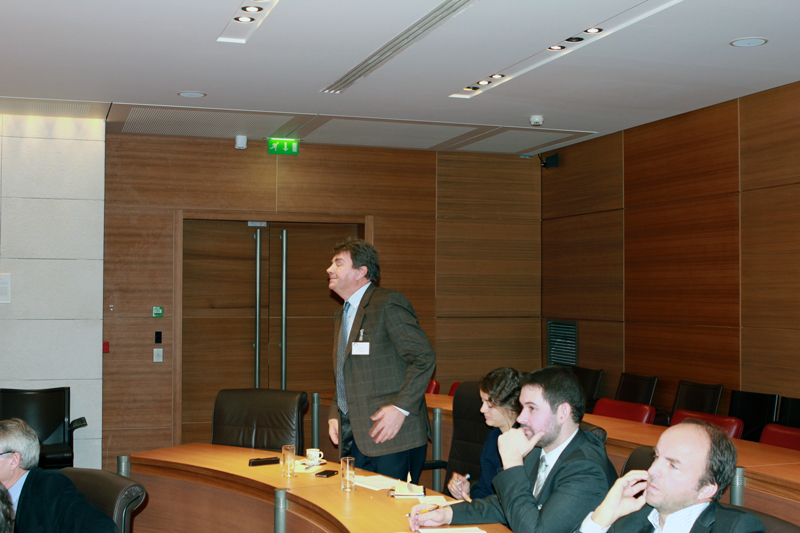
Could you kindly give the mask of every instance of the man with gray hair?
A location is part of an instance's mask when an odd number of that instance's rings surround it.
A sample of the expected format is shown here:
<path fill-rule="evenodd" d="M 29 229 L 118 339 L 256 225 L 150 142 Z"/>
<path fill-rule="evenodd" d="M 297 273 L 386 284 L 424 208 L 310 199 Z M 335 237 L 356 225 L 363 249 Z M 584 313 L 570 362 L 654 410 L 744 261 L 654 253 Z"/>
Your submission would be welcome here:
<path fill-rule="evenodd" d="M 22 533 L 30 531 L 46 533 L 83 532 L 102 533 L 119 531 L 114 522 L 91 504 L 78 492 L 72 481 L 59 471 L 38 469 L 40 443 L 34 430 L 21 419 L 0 420 L 0 483 L 8 490 L 15 513 L 15 531 Z"/>

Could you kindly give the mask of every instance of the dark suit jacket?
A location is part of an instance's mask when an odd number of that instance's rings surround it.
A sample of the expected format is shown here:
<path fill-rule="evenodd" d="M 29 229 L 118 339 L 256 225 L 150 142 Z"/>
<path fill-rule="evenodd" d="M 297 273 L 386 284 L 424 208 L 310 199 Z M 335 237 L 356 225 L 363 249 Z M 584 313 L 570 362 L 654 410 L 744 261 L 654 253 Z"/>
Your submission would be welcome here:
<path fill-rule="evenodd" d="M 760 520 L 754 516 L 741 510 L 722 507 L 717 502 L 713 502 L 700 514 L 689 533 L 764 533 L 765 529 Z M 609 528 L 609 533 L 652 533 L 655 529 L 648 520 L 648 516 L 653 508 L 646 504 L 641 510 L 619 519 Z"/>
<path fill-rule="evenodd" d="M 29 472 L 21 491 L 15 521 L 15 532 L 22 533 L 34 532 L 39 533 L 105 533 L 118 532 L 117 524 L 86 500 L 70 479 L 58 471 L 35 468 Z"/>
<path fill-rule="evenodd" d="M 420 326 L 412 305 L 402 294 L 378 287 L 373 283 L 367 289 L 356 312 L 348 342 L 348 350 L 344 365 L 345 390 L 347 397 L 348 413 L 355 443 L 365 456 L 374 457 L 395 453 L 427 445 L 428 417 L 424 395 L 435 366 L 435 354 L 426 335 Z M 368 434 L 374 422 L 369 418 L 381 408 L 388 405 L 394 405 L 409 412 L 398 435 L 388 442 L 376 444 Z M 363 342 L 370 342 L 369 355 L 352 355 L 352 343 L 358 340 L 361 329 L 364 329 Z M 336 366 L 338 338 L 342 313 L 341 308 L 335 315 L 333 357 Z M 338 417 L 338 400 L 335 394 L 329 418 Z"/>
<path fill-rule="evenodd" d="M 537 500 L 533 495 L 541 449 L 537 447 L 525 458 L 523 467 L 516 467 L 500 472 L 494 479 L 496 494 L 482 499 L 453 506 L 453 524 L 485 523 L 498 522 L 505 523 L 516 533 L 571 533 L 584 518 L 600 504 L 617 478 L 616 471 L 609 460 L 603 443 L 590 433 L 580 430 L 553 466 Z"/>

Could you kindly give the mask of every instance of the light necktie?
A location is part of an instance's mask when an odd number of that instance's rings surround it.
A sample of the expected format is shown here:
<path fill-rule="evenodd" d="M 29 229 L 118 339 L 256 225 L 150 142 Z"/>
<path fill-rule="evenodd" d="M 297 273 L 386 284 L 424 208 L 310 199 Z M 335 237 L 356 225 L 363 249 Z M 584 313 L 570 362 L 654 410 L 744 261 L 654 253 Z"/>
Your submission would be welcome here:
<path fill-rule="evenodd" d="M 538 498 L 546 479 L 547 466 L 546 459 L 544 452 L 543 451 L 540 459 L 537 477 L 533 493 L 534 497 Z"/>
<path fill-rule="evenodd" d="M 345 359 L 347 352 L 348 330 L 348 313 L 350 306 L 349 302 L 345 301 L 342 315 L 337 348 L 336 381 L 338 405 L 341 413 L 346 414 L 348 411 L 345 393 L 343 369 Z"/>

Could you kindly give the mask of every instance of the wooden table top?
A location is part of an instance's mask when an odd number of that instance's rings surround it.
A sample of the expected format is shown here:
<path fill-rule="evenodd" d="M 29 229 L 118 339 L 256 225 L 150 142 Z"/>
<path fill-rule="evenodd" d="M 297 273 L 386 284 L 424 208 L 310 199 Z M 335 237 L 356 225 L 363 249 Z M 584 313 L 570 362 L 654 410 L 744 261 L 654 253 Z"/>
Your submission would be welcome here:
<path fill-rule="evenodd" d="M 279 456 L 275 452 L 206 444 L 188 444 L 179 446 L 133 454 L 130 458 L 131 472 L 177 478 L 225 488 L 229 490 L 273 502 L 275 489 L 286 488 L 290 512 L 329 515 L 333 522 L 340 523 L 350 532 L 363 533 L 378 531 L 393 532 L 408 532 L 408 522 L 404 515 L 417 503 L 416 499 L 396 499 L 389 496 L 383 491 L 374 491 L 361 487 L 352 492 L 340 491 L 340 475 L 327 478 L 317 478 L 311 473 L 299 473 L 293 478 L 282 478 L 280 465 L 249 467 L 250 458 Z M 490 533 L 508 533 L 509 529 L 499 524 L 481 524 L 480 528 Z M 338 462 L 329 462 L 324 469 L 340 470 Z M 369 472 L 356 471 L 360 475 L 373 475 Z M 447 495 L 448 501 L 454 500 Z M 429 494 L 438 494 L 428 490 Z"/>

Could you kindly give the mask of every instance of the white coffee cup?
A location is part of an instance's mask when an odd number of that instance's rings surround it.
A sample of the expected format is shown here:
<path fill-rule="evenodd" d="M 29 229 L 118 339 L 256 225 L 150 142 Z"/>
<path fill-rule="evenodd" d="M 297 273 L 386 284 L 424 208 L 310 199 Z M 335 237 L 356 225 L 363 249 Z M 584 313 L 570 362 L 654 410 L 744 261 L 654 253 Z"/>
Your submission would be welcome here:
<path fill-rule="evenodd" d="M 320 463 L 324 456 L 324 453 L 319 449 L 309 448 L 306 455 L 309 463 L 316 464 Z"/>

